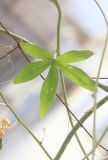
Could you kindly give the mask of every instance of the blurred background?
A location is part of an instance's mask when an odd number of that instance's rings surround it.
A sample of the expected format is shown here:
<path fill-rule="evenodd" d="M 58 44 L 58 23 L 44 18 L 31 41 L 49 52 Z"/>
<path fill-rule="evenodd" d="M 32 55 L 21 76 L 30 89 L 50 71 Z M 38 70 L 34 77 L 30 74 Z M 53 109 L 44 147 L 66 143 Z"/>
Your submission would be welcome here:
<path fill-rule="evenodd" d="M 18 70 L 28 63 L 18 48 L 8 56 L 0 60 L 0 88 L 8 101 L 19 116 L 42 142 L 50 154 L 54 157 L 59 149 L 65 138 L 71 129 L 66 112 L 65 108 L 56 97 L 55 102 L 50 111 L 44 119 L 40 119 L 38 115 L 39 109 L 39 96 L 41 87 L 43 80 L 39 77 L 34 80 L 24 84 L 16 85 L 13 84 L 13 80 Z M 61 32 L 61 52 L 63 53 L 69 50 L 76 49 L 88 49 L 94 51 L 94 56 L 83 62 L 73 64 L 81 68 L 92 77 L 96 77 L 103 47 L 106 34 L 106 28 L 104 20 L 98 8 L 93 0 L 60 0 L 60 2 L 63 14 Z M 0 0 L 0 20 L 8 30 L 17 34 L 40 46 L 49 50 L 54 54 L 56 47 L 56 34 L 57 12 L 53 4 L 46 0 Z M 3 149 L 1 150 L 0 157 L 1 160 L 32 160 L 36 159 L 41 160 L 48 160 L 48 159 L 41 149 L 21 126 L 18 123 L 15 128 L 9 130 L 3 140 Z M 73 113 L 79 118 L 88 111 L 93 104 L 92 93 L 84 89 L 71 83 L 69 80 L 65 79 L 69 106 Z M 83 154 L 80 149 L 75 139 L 73 138 L 60 160 L 80 160 L 83 158 Z M 103 131 L 108 125 L 108 103 L 105 103 L 101 109 L 97 113 L 97 138 L 101 135 Z M 8 36 L 0 35 L 0 58 L 15 46 L 15 42 L 10 38 Z M 85 149 L 88 153 L 92 146 L 92 141 L 81 127 L 78 132 Z M 12 123 L 16 123 L 16 119 L 5 106 L 0 105 L 0 116 L 7 116 Z M 103 67 L 102 65 L 101 77 L 108 77 L 107 65 L 108 61 L 108 55 L 106 51 Z M 107 160 L 107 153 L 99 147 L 96 154 L 96 160 Z M 99 2 L 103 8 L 108 17 L 108 0 L 100 0 Z M 92 134 L 92 116 L 84 124 L 88 131 Z M 99 89 L 98 94 L 98 101 L 107 94 L 107 93 Z M 108 149 L 108 136 L 107 134 L 101 144 Z M 61 86 L 59 83 L 58 92 L 62 98 L 62 91 Z M 100 80 L 101 83 L 108 84 L 108 80 Z M 42 75 L 46 76 L 47 71 Z M 32 60 L 29 56 L 28 58 Z"/>

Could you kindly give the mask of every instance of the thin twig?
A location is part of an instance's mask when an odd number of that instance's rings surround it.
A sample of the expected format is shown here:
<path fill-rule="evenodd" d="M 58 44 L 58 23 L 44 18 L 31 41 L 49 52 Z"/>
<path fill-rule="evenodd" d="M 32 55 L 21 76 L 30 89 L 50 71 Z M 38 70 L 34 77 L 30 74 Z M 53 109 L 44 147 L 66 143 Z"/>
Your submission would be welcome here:
<path fill-rule="evenodd" d="M 80 125 L 78 122 L 70 132 L 66 138 L 61 146 L 61 147 L 56 156 L 54 160 L 59 160 L 62 155 L 64 152 L 69 143 L 74 135 L 80 127 Z M 91 108 L 91 112 L 88 112 L 79 119 L 81 120 L 79 120 L 82 125 L 86 120 L 87 119 L 93 114 L 94 106 Z M 105 97 L 98 102 L 97 105 L 97 109 L 98 109 L 105 103 L 106 103 L 107 100 L 108 102 L 108 96 Z"/>
<path fill-rule="evenodd" d="M 58 94 L 56 94 L 57 97 L 61 102 L 68 110 L 70 113 L 74 118 L 80 126 L 80 128 L 81 126 L 88 135 L 92 140 L 93 138 L 92 136 L 88 131 L 80 121 L 79 119 L 78 121 L 78 119 L 73 113 L 67 106 Z M 108 152 L 108 149 L 107 149 L 103 146 L 100 144 L 99 145 L 100 147 L 107 152 Z"/>
<path fill-rule="evenodd" d="M 108 77 L 99 77 L 99 79 L 108 79 Z M 91 77 L 92 79 L 96 79 L 96 77 Z"/>
<path fill-rule="evenodd" d="M 99 144 L 102 140 L 108 131 L 108 126 L 104 131 L 103 133 L 98 140 L 95 145 L 95 150 L 97 148 Z M 93 153 L 93 151 L 94 147 L 87 155 L 87 156 L 86 156 L 81 160 L 84 160 L 88 157 Z"/>
<path fill-rule="evenodd" d="M 1 57 L 0 58 L 1 61 L 2 59 L 9 55 L 19 47 L 17 46 L 15 47 L 11 50 L 6 53 L 6 54 Z"/>

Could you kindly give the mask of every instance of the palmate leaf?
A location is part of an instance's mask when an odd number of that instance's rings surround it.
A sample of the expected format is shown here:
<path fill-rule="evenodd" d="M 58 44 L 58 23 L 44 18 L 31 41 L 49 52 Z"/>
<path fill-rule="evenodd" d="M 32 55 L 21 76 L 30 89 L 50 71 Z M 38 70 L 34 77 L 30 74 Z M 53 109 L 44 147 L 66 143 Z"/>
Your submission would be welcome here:
<path fill-rule="evenodd" d="M 67 77 L 76 84 L 77 84 L 93 92 L 95 91 L 95 84 L 92 80 L 85 72 L 78 68 L 73 66 L 71 66 L 67 64 L 60 64 L 60 68 L 66 77 Z"/>
<path fill-rule="evenodd" d="M 0 139 L 0 151 L 2 148 L 2 139 Z"/>
<path fill-rule="evenodd" d="M 51 61 L 38 61 L 36 62 L 32 62 L 24 67 L 20 72 L 19 70 L 19 74 L 18 72 L 15 78 L 14 81 L 15 84 L 22 83 L 29 81 L 37 77 L 38 76 L 50 65 Z"/>
<path fill-rule="evenodd" d="M 23 42 L 21 42 L 20 45 L 23 51 L 27 54 L 33 57 L 33 58 L 37 58 L 45 60 L 52 59 L 52 55 L 46 50 L 42 48 L 41 48 L 38 46 L 34 44 L 27 43 Z"/>
<path fill-rule="evenodd" d="M 73 51 L 69 51 L 58 57 L 57 58 L 56 60 L 59 62 L 64 63 L 70 63 L 80 61 L 87 59 L 93 55 L 93 52 L 88 50 L 71 50 Z"/>
<path fill-rule="evenodd" d="M 45 80 L 41 89 L 40 100 L 40 111 L 39 115 L 41 118 L 44 117 L 49 110 L 54 100 L 54 98 L 55 96 L 58 83 L 58 70 L 57 66 L 54 61 L 53 62 L 50 69 L 48 74 Z"/>

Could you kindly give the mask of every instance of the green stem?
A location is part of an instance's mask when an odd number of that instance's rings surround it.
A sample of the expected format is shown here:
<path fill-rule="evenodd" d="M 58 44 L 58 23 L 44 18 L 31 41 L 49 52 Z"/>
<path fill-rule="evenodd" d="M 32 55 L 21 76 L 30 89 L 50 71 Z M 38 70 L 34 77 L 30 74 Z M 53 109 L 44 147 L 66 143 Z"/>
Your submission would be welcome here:
<path fill-rule="evenodd" d="M 13 39 L 16 39 L 17 41 L 21 41 L 29 43 L 31 43 L 31 42 L 27 40 L 22 37 L 15 34 L 11 32 L 9 32 L 9 33 Z M 1 34 L 6 35 L 7 35 L 7 33 L 5 29 L 0 28 L 0 35 L 3 35 Z"/>
<path fill-rule="evenodd" d="M 80 125 L 78 122 L 70 132 L 64 141 L 62 145 L 55 158 L 55 160 L 61 159 L 60 158 L 64 152 L 69 143 L 74 135 L 80 127 Z M 87 112 L 85 115 L 84 114 L 80 120 L 79 120 L 82 125 L 86 120 L 87 119 L 92 115 L 94 109 L 94 105 L 90 110 L 91 111 Z M 105 97 L 97 103 L 97 109 L 99 109 L 107 100 L 108 102 L 108 96 Z"/>
<path fill-rule="evenodd" d="M 60 32 L 61 24 L 61 22 L 62 14 L 60 6 L 57 0 L 49 0 L 52 1 L 54 3 L 57 9 L 58 13 L 58 17 L 57 30 L 57 49 L 56 50 L 57 56 L 60 56 L 60 34 L 61 30 Z M 66 89 L 63 75 L 61 71 L 59 71 L 60 75 L 61 82 L 62 86 L 63 93 L 64 101 L 67 107 L 68 108 L 66 108 L 70 123 L 72 128 L 74 127 L 74 126 L 70 113 L 68 109 L 69 108 L 67 100 L 67 95 L 66 97 L 67 93 L 66 95 Z M 86 156 L 86 153 L 84 148 L 83 147 L 77 134 L 75 132 L 75 136 L 80 147 L 85 156 Z M 87 160 L 89 160 L 88 157 Z M 57 160 L 59 159 L 54 159 Z"/>
<path fill-rule="evenodd" d="M 9 104 L 2 93 L 1 91 L 0 94 L 0 95 L 7 106 L 9 110 L 10 110 L 17 120 L 26 130 L 33 138 L 38 144 L 47 156 L 50 160 L 53 160 L 49 154 L 43 146 L 41 140 L 40 142 L 28 127 L 27 127 L 17 115 L 10 105 Z"/>
<path fill-rule="evenodd" d="M 61 29 L 60 31 L 61 25 L 62 14 L 60 6 L 58 2 L 58 0 L 48 0 L 52 2 L 53 2 L 56 7 L 58 12 L 58 16 L 57 29 L 57 47 L 56 51 L 58 56 L 60 56 L 60 35 Z"/>
<path fill-rule="evenodd" d="M 108 126 L 104 131 L 100 138 L 99 139 L 96 143 L 94 149 L 96 149 L 100 143 L 101 142 L 108 131 Z M 93 150 L 92 150 L 86 155 L 88 156 L 86 156 L 81 160 L 84 160 L 93 153 Z"/>
<path fill-rule="evenodd" d="M 97 104 L 96 106 L 97 102 L 97 91 L 99 78 L 103 62 L 105 54 L 106 48 L 107 48 L 108 38 L 108 24 L 107 19 L 103 11 L 103 10 L 97 1 L 98 0 L 94 0 L 94 1 L 100 10 L 104 18 L 107 28 L 106 39 L 105 40 L 104 47 L 102 51 L 102 54 L 100 62 L 98 71 L 95 85 L 94 101 L 94 107 L 95 105 L 94 109 L 93 124 L 93 148 L 94 148 L 92 156 L 92 160 L 94 160 L 95 154 L 96 147 L 95 149 L 96 141 L 96 114 Z"/>

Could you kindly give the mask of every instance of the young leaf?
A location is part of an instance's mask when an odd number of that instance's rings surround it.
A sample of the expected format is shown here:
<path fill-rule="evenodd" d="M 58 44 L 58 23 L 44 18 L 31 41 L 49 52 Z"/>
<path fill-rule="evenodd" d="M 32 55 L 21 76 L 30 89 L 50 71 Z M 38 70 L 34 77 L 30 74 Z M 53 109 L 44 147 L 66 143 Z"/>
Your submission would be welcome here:
<path fill-rule="evenodd" d="M 39 115 L 41 118 L 44 117 L 49 110 L 54 100 L 54 98 L 55 96 L 58 83 L 58 69 L 54 61 L 53 63 L 45 80 L 41 89 L 40 100 L 40 111 Z"/>
<path fill-rule="evenodd" d="M 51 59 L 52 57 L 50 53 L 46 50 L 42 48 L 40 48 L 40 47 L 33 44 L 22 42 L 21 41 L 20 45 L 23 51 L 27 54 L 33 57 L 33 58 L 37 58 L 45 60 Z"/>
<path fill-rule="evenodd" d="M 2 139 L 0 139 L 0 151 L 2 148 Z"/>
<path fill-rule="evenodd" d="M 79 85 L 93 92 L 95 91 L 95 84 L 92 80 L 85 72 L 78 68 L 73 66 L 67 65 L 69 64 L 64 65 L 60 64 L 60 68 L 63 72 L 65 76 L 67 76 L 70 80 Z"/>
<path fill-rule="evenodd" d="M 71 51 L 67 52 L 62 55 L 58 57 L 57 58 L 56 60 L 62 63 L 68 63 L 80 61 L 87 59 L 93 55 L 93 52 L 88 50 L 78 50 L 80 51 L 76 50 Z"/>
<path fill-rule="evenodd" d="M 49 66 L 51 62 L 49 61 L 40 61 L 36 62 L 32 62 L 24 67 L 19 73 L 18 72 L 15 78 L 14 81 L 15 84 L 22 83 L 29 81 L 35 78 L 40 74 Z"/>

